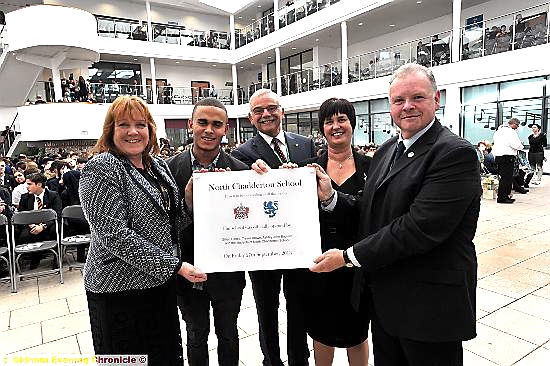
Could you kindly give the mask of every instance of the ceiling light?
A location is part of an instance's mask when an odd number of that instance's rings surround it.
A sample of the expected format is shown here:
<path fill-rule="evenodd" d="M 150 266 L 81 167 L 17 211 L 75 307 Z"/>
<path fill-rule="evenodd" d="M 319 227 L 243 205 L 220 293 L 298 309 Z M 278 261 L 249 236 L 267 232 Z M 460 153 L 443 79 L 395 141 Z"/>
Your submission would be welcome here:
<path fill-rule="evenodd" d="M 240 66 L 240 69 L 243 69 L 244 67 L 245 66 Z"/>
<path fill-rule="evenodd" d="M 243 19 L 243 16 L 238 16 L 238 19 Z"/>
<path fill-rule="evenodd" d="M 319 38 L 316 38 L 315 41 L 318 42 L 319 42 Z"/>
<path fill-rule="evenodd" d="M 255 18 L 251 18 L 252 21 L 255 21 Z"/>
<path fill-rule="evenodd" d="M 181 62 L 179 61 L 174 62 L 177 64 L 178 64 Z"/>
<path fill-rule="evenodd" d="M 415 3 L 420 4 L 423 2 L 420 0 Z"/>
<path fill-rule="evenodd" d="M 211 66 L 215 67 L 218 65 L 214 64 Z"/>
<path fill-rule="evenodd" d="M 362 26 L 363 24 L 363 22 L 360 22 L 359 21 L 358 26 Z"/>
<path fill-rule="evenodd" d="M 273 58 L 271 56 L 267 56 L 268 60 L 269 59 Z"/>
<path fill-rule="evenodd" d="M 139 59 L 135 58 L 132 60 L 136 61 Z"/>
<path fill-rule="evenodd" d="M 263 6 L 260 4 L 258 4 L 257 7 L 260 8 Z"/>
<path fill-rule="evenodd" d="M 395 24 L 391 24 L 388 26 L 392 27 L 395 27 Z"/>
<path fill-rule="evenodd" d="M 292 47 L 292 50 L 296 50 L 296 47 Z"/>

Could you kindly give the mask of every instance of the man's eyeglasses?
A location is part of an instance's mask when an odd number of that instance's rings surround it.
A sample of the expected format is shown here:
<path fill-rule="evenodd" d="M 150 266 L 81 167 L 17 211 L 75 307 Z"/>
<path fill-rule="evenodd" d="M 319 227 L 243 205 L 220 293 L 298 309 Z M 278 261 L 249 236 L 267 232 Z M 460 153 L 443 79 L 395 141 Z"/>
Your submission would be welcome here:
<path fill-rule="evenodd" d="M 275 113 L 279 108 L 281 106 L 277 105 L 269 105 L 271 106 L 263 107 L 256 107 L 252 109 L 252 114 L 259 116 L 263 114 L 264 112 L 264 110 L 266 110 L 271 114 Z"/>

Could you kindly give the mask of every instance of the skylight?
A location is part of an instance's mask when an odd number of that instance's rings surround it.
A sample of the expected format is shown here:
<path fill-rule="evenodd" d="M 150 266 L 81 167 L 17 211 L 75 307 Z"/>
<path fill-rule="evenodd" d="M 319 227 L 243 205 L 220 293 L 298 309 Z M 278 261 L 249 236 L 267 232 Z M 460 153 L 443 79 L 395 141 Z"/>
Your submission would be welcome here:
<path fill-rule="evenodd" d="M 225 0 L 198 0 L 203 4 L 211 6 L 232 14 L 234 14 L 238 11 L 247 6 L 255 0 L 233 0 L 229 1 Z"/>

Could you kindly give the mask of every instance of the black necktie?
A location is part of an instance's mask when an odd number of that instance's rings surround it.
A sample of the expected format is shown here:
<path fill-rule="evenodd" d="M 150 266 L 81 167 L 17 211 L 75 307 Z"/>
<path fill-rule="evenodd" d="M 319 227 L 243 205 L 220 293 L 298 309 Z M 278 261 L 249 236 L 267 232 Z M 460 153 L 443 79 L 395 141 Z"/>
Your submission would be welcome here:
<path fill-rule="evenodd" d="M 274 150 L 280 159 L 282 163 L 284 163 L 288 162 L 286 157 L 281 149 L 280 144 L 281 143 L 278 138 L 273 138 L 273 140 Z"/>
<path fill-rule="evenodd" d="M 393 155 L 392 161 L 389 168 L 391 170 L 394 165 L 398 159 L 402 156 L 405 150 L 405 146 L 403 142 L 404 141 L 400 141 L 396 147 L 396 148 Z"/>

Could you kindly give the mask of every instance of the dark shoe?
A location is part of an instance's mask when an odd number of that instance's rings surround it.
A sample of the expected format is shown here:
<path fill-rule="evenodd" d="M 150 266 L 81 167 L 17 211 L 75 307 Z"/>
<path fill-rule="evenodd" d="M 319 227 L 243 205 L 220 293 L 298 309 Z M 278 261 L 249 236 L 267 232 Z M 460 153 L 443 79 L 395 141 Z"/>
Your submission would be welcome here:
<path fill-rule="evenodd" d="M 527 183 L 526 183 L 523 185 L 525 186 L 523 187 L 528 189 L 529 188 L 529 184 Z"/>
<path fill-rule="evenodd" d="M 510 204 L 515 202 L 515 199 L 506 198 L 508 199 L 501 200 L 497 199 L 497 203 L 501 203 Z"/>
<path fill-rule="evenodd" d="M 519 189 L 515 189 L 515 192 L 522 194 L 525 194 L 529 192 L 529 190 L 522 187 L 517 188 Z"/>

